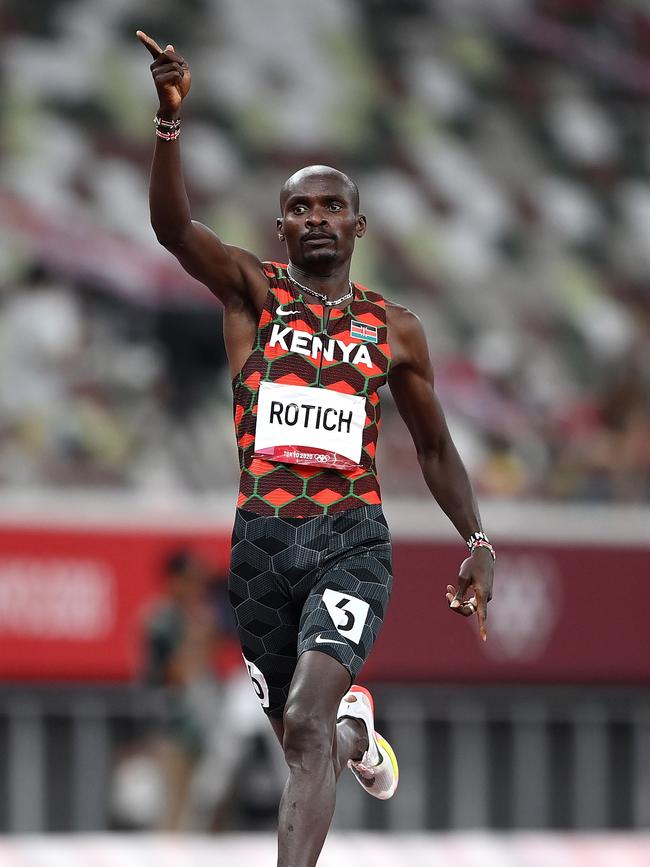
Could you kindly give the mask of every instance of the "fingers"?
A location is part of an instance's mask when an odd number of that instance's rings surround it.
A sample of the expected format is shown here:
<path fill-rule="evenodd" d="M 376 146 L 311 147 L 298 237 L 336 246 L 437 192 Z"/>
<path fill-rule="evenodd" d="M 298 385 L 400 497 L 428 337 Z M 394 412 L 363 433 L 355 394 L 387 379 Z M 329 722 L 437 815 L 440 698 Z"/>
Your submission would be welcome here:
<path fill-rule="evenodd" d="M 155 80 L 156 84 L 161 87 L 170 84 L 178 84 L 181 80 L 183 76 L 182 72 L 174 69 L 171 71 L 156 75 Z"/>
<path fill-rule="evenodd" d="M 466 573 L 465 569 L 463 567 L 466 561 L 463 562 L 459 575 L 459 583 L 458 590 L 449 606 L 455 610 L 462 606 L 464 597 L 467 592 L 470 585 L 471 575 Z"/>
<path fill-rule="evenodd" d="M 459 593 L 455 593 L 455 588 L 451 585 L 447 585 L 447 590 L 446 597 L 450 608 L 455 612 L 467 617 L 471 616 L 477 612 L 478 608 L 477 597 L 473 596 L 467 600 L 463 600 L 459 597 Z"/>
<path fill-rule="evenodd" d="M 487 632 L 486 625 L 488 614 L 487 605 L 488 601 L 482 594 L 478 594 L 477 614 L 479 625 L 479 633 L 482 641 L 487 641 Z"/>
<path fill-rule="evenodd" d="M 151 71 L 155 74 L 167 73 L 173 71 L 178 72 L 182 78 L 185 71 L 184 65 L 174 60 L 167 61 L 167 55 L 163 54 L 159 60 L 151 64 Z"/>
<path fill-rule="evenodd" d="M 171 61 L 183 66 L 187 65 L 185 61 L 180 55 L 176 54 L 173 44 L 167 44 L 164 50 L 158 45 L 158 43 L 142 31 L 135 31 L 139 40 L 150 52 L 154 60 L 158 60 L 163 55 Z"/>
<path fill-rule="evenodd" d="M 163 52 L 164 56 L 172 62 L 177 63 L 181 65 L 185 64 L 184 58 L 175 52 L 174 45 L 168 44 Z"/>
<path fill-rule="evenodd" d="M 156 60 L 163 52 L 162 48 L 158 44 L 158 43 L 141 30 L 136 31 L 136 35 L 140 42 L 148 49 L 154 60 Z"/>
<path fill-rule="evenodd" d="M 479 625 L 479 633 L 481 640 L 485 642 L 487 639 L 487 599 L 478 591 L 467 600 L 463 600 L 460 590 L 457 593 L 455 589 L 452 585 L 447 585 L 446 599 L 451 610 L 465 617 L 470 617 L 475 614 L 477 614 Z"/>

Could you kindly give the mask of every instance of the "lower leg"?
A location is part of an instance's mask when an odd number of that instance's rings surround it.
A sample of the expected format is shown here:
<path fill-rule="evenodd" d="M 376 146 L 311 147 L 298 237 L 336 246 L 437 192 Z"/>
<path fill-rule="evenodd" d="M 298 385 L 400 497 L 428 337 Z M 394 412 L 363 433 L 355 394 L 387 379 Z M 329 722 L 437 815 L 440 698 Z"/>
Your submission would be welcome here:
<path fill-rule="evenodd" d="M 289 768 L 289 776 L 280 802 L 278 832 L 278 867 L 312 867 L 316 864 L 334 813 L 336 777 L 332 755 L 332 735 L 331 730 L 322 736 L 315 727 L 309 735 L 306 730 L 309 723 L 303 728 L 304 740 L 300 743 L 300 736 L 293 737 L 289 728 L 285 746 L 285 755 Z"/>
<path fill-rule="evenodd" d="M 334 810 L 336 780 L 350 758 L 360 757 L 363 751 L 363 734 L 356 720 L 345 720 L 337 725 L 336 714 L 340 700 L 349 686 L 349 676 L 345 668 L 331 657 L 317 651 L 309 651 L 301 656 L 294 677 L 285 712 L 283 732 L 283 745 L 290 774 L 281 800 L 279 814 L 278 867 L 314 867 L 329 829 Z M 275 733 L 280 734 L 278 725 L 274 724 Z"/>

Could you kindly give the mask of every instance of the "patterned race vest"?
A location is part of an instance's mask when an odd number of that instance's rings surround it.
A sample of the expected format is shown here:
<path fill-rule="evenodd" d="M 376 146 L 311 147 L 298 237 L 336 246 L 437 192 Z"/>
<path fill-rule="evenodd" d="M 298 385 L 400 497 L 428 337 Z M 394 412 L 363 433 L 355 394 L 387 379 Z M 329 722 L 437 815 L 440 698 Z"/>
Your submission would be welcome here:
<path fill-rule="evenodd" d="M 380 423 L 379 388 L 386 382 L 391 360 L 387 337 L 385 300 L 379 295 L 354 283 L 354 297 L 347 307 L 325 310 L 317 300 L 298 289 L 287 277 L 285 264 L 265 263 L 264 267 L 270 288 L 258 325 L 256 342 L 240 373 L 233 380 L 235 426 L 241 472 L 238 506 L 258 514 L 288 517 L 305 517 L 330 513 L 381 502 L 375 463 L 375 455 Z M 339 394 L 306 393 L 338 405 L 356 395 L 357 412 L 363 410 L 358 427 L 357 458 L 343 469 L 324 466 L 304 466 L 285 457 L 281 463 L 259 455 L 261 425 L 256 447 L 256 426 L 261 383 L 276 384 L 262 390 L 283 392 L 282 386 L 294 386 L 283 391 L 302 393 L 296 386 L 330 390 Z M 339 409 L 320 409 L 309 405 L 310 421 L 329 421 L 328 430 L 348 432 L 351 414 Z M 297 404 L 288 404 L 294 416 L 283 415 L 284 422 L 294 423 L 298 410 Z"/>

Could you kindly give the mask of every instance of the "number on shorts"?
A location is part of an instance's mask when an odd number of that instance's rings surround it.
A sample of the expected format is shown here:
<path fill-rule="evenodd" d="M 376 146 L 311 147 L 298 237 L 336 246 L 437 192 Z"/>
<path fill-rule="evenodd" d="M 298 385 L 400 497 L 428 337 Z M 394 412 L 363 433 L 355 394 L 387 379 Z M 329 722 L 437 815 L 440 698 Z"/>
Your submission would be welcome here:
<path fill-rule="evenodd" d="M 355 618 L 351 611 L 347 610 L 345 607 L 351 600 L 348 598 L 343 598 L 336 604 L 336 608 L 342 610 L 346 616 L 346 622 L 337 626 L 337 630 L 341 633 L 344 632 L 348 632 L 352 630 L 355 622 Z"/>
<path fill-rule="evenodd" d="M 326 588 L 323 594 L 323 602 L 330 616 L 337 631 L 348 640 L 355 644 L 359 643 L 369 612 L 369 604 L 363 600 L 330 588 Z"/>
<path fill-rule="evenodd" d="M 249 662 L 244 655 L 244 660 L 255 692 L 263 708 L 269 708 L 269 694 L 267 682 L 261 670 L 253 662 Z"/>

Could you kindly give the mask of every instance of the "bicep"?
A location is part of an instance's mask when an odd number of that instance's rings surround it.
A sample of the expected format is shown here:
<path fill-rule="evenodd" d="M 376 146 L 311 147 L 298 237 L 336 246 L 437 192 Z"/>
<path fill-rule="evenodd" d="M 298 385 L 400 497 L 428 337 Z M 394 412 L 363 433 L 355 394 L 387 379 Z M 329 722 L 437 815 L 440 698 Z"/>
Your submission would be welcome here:
<path fill-rule="evenodd" d="M 257 291 L 266 293 L 266 286 L 262 263 L 253 254 L 236 247 L 224 244 L 214 232 L 206 226 L 193 220 L 188 226 L 179 242 L 168 248 L 187 272 L 202 283 L 226 306 L 234 300 L 246 298 Z"/>

